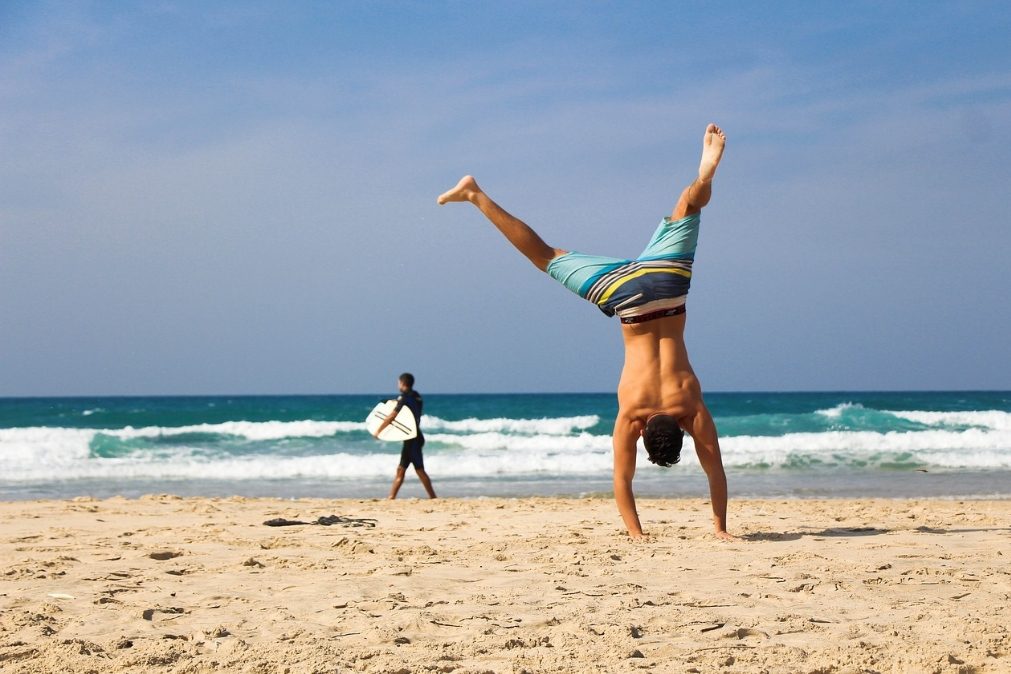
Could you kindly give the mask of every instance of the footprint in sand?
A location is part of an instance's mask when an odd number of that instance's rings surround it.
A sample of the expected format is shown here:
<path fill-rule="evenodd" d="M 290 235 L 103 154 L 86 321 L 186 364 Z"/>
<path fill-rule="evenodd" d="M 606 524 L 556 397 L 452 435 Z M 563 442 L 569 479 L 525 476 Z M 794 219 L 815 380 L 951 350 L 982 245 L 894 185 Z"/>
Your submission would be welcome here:
<path fill-rule="evenodd" d="M 152 559 L 160 561 L 163 561 L 182 556 L 182 552 L 170 550 L 159 550 L 150 552 L 147 556 Z"/>
<path fill-rule="evenodd" d="M 736 631 L 736 637 L 741 640 L 753 637 L 768 639 L 769 637 L 768 633 L 759 630 L 748 628 L 738 628 Z"/>
<path fill-rule="evenodd" d="M 176 576 L 181 576 L 189 574 L 194 573 L 194 569 L 183 567 L 178 568 L 164 570 L 166 574 Z"/>
<path fill-rule="evenodd" d="M 146 609 L 141 613 L 144 620 L 152 621 L 156 613 L 175 614 L 182 614 L 186 613 L 185 609 L 177 607 L 170 607 L 166 608 L 156 608 Z"/>

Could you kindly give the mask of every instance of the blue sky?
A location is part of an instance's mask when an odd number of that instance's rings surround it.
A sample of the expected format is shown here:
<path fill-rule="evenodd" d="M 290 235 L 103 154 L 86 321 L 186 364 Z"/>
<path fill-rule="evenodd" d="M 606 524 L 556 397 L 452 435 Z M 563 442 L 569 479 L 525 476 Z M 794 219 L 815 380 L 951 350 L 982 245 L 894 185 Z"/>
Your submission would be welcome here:
<path fill-rule="evenodd" d="M 703 224 L 690 299 L 687 339 L 693 363 L 708 390 L 1011 389 L 1011 317 L 1007 297 L 1011 132 L 1011 11 L 1002 3 L 349 2 L 345 3 L 5 3 L 0 14 L 0 395 L 343 393 L 387 390 L 400 370 L 414 371 L 423 392 L 613 391 L 623 361 L 618 324 L 532 268 L 468 205 L 435 206 L 435 196 L 471 172 L 492 197 L 559 247 L 615 256 L 635 256 L 696 170 L 702 131 L 710 120 L 723 125 L 730 141 Z"/>

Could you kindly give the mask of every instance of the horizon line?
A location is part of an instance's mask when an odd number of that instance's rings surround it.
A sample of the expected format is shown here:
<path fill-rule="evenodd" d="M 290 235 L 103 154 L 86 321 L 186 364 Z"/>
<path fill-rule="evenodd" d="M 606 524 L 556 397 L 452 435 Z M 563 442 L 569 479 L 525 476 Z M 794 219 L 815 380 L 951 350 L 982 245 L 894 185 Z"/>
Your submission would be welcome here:
<path fill-rule="evenodd" d="M 377 396 L 388 395 L 388 391 L 369 391 L 350 393 L 193 393 L 174 394 L 170 393 L 148 394 L 84 394 L 62 395 L 0 395 L 0 401 L 33 400 L 76 400 L 100 398 L 104 399 L 181 398 L 215 398 L 328 397 Z M 1011 389 L 965 388 L 941 389 L 923 388 L 925 389 L 794 389 L 774 390 L 770 389 L 710 390 L 703 395 L 745 394 L 917 394 L 940 393 L 1011 393 Z M 492 392 L 461 391 L 459 392 L 428 392 L 430 396 L 493 396 L 524 395 L 575 396 L 582 395 L 616 395 L 615 391 L 514 391 Z"/>

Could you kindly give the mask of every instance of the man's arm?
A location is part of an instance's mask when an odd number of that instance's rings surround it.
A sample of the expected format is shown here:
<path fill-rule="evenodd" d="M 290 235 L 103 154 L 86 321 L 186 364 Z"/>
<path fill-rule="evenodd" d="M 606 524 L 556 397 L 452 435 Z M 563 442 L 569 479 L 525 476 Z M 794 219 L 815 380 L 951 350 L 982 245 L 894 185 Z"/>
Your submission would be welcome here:
<path fill-rule="evenodd" d="M 374 437 L 378 439 L 380 433 L 388 427 L 392 423 L 403 406 L 404 402 L 401 395 L 398 399 L 398 403 L 394 410 L 390 413 L 373 434 Z"/>
<path fill-rule="evenodd" d="M 614 466 L 613 479 L 616 504 L 630 536 L 634 538 L 640 538 L 643 534 L 636 508 L 632 485 L 635 472 L 636 460 L 636 444 L 639 433 L 629 420 L 619 413 L 615 423 L 613 435 Z"/>
<path fill-rule="evenodd" d="M 698 458 L 708 478 L 715 531 L 717 538 L 728 540 L 735 539 L 726 530 L 728 490 L 715 424 L 705 404 L 701 404 L 695 414 L 680 420 L 681 425 L 693 438 Z"/>

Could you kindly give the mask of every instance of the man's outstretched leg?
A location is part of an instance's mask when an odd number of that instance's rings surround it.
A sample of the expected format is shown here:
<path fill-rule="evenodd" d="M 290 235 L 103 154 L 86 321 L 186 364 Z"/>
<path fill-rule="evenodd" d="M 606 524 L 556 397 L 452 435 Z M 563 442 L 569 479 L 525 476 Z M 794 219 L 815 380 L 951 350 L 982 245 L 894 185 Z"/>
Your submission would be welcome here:
<path fill-rule="evenodd" d="M 450 202 L 468 201 L 475 205 L 523 255 L 542 271 L 546 271 L 548 263 L 555 257 L 566 252 L 547 245 L 536 232 L 523 222 L 508 213 L 486 195 L 477 184 L 473 177 L 468 175 L 461 179 L 455 187 L 439 196 L 437 202 L 441 205 Z"/>
<path fill-rule="evenodd" d="M 671 216 L 671 220 L 677 220 L 699 212 L 709 203 L 712 192 L 712 181 L 723 154 L 726 141 L 725 133 L 717 125 L 710 123 L 705 131 L 698 178 L 682 192 Z"/>

